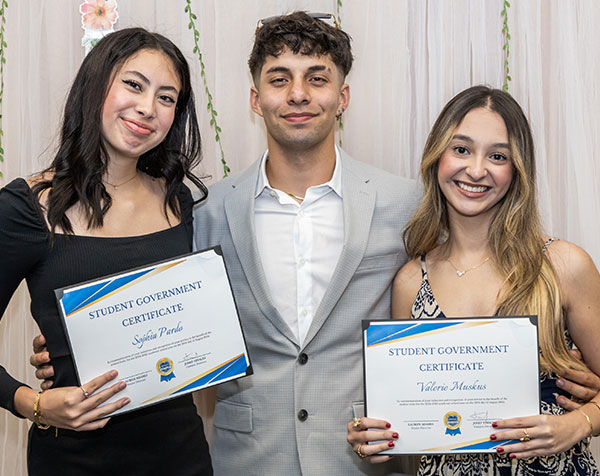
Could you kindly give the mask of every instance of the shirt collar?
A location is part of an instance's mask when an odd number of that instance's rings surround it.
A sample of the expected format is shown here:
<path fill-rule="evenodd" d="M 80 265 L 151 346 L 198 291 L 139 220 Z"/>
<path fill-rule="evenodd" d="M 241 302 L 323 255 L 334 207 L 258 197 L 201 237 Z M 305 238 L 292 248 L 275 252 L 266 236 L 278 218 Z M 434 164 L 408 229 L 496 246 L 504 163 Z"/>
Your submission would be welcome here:
<path fill-rule="evenodd" d="M 335 164 L 333 173 L 331 178 L 329 181 L 322 184 L 311 187 L 309 188 L 324 187 L 329 187 L 340 197 L 342 197 L 342 171 L 339 148 L 335 145 Z M 265 189 L 276 190 L 270 186 L 266 172 L 266 163 L 268 159 L 268 150 L 266 150 L 261 158 L 260 171 L 254 197 L 257 198 Z"/>

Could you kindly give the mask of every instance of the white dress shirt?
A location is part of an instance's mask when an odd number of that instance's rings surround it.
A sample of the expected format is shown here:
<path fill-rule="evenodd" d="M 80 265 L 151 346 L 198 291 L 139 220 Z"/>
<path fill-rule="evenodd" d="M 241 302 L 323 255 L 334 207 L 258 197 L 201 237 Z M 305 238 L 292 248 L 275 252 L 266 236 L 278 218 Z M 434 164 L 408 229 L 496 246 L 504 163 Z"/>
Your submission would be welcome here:
<path fill-rule="evenodd" d="M 268 159 L 268 150 L 263 156 L 255 196 L 255 210 L 254 214 L 257 244 L 266 279 L 274 305 L 302 345 L 320 303 L 328 286 L 340 256 L 344 241 L 344 226 L 342 192 L 342 173 L 338 151 L 336 147 L 336 161 L 332 178 L 326 183 L 308 188 L 304 199 L 300 204 L 284 192 L 271 187 L 266 174 L 266 163 Z"/>

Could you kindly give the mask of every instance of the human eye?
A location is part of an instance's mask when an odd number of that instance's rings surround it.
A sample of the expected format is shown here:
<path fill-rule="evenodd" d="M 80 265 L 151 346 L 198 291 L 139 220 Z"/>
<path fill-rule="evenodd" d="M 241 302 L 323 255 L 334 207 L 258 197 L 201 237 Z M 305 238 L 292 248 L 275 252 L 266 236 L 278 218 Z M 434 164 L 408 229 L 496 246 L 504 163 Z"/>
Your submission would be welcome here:
<path fill-rule="evenodd" d="M 322 76 L 312 76 L 309 81 L 314 84 L 320 85 L 324 84 L 328 82 L 327 78 L 326 78 Z"/>
<path fill-rule="evenodd" d="M 170 104 L 174 104 L 176 103 L 176 99 L 171 96 L 167 95 L 160 95 L 159 98 L 159 100 L 165 103 Z"/>
<path fill-rule="evenodd" d="M 283 77 L 273 77 L 270 81 L 271 84 L 275 86 L 282 86 L 286 84 L 287 82 L 287 78 Z"/>
<path fill-rule="evenodd" d="M 508 157 L 506 155 L 498 153 L 494 153 L 489 156 L 493 161 L 501 162 L 503 161 L 507 161 L 508 159 Z"/>
<path fill-rule="evenodd" d="M 140 91 L 141 91 L 141 85 L 137 82 L 133 80 L 128 79 L 124 79 L 126 80 L 123 80 L 123 83 L 135 90 Z"/>
<path fill-rule="evenodd" d="M 453 151 L 459 155 L 466 155 L 470 152 L 469 151 L 466 147 L 459 145 L 453 147 Z"/>

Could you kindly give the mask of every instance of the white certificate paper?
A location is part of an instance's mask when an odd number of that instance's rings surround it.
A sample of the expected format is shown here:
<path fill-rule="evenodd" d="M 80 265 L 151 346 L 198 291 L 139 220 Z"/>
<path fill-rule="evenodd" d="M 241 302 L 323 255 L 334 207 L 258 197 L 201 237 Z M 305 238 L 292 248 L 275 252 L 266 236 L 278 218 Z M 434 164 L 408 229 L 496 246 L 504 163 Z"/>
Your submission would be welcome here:
<path fill-rule="evenodd" d="M 129 411 L 250 374 L 252 370 L 231 289 L 220 248 L 216 247 L 137 269 L 55 291 L 60 310 L 80 383 L 84 383 L 112 369 L 119 370 L 118 380 L 127 382 L 127 388 L 112 398 L 109 403 L 127 395 L 132 401 L 112 416 Z"/>
<path fill-rule="evenodd" d="M 394 448 L 384 453 L 393 454 L 494 453 L 498 446 L 509 444 L 508 441 L 491 441 L 488 436 L 494 432 L 492 421 L 515 417 L 537 415 L 540 411 L 538 346 L 536 316 L 454 319 L 373 321 L 363 321 L 363 341 L 365 384 L 365 411 L 367 416 L 387 420 L 400 436 Z"/>

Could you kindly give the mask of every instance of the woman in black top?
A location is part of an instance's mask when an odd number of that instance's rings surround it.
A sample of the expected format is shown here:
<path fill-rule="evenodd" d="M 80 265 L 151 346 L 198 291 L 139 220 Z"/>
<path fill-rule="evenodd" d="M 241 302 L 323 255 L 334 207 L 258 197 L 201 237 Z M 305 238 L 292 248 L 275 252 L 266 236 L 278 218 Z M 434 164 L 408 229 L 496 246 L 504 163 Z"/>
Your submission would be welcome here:
<path fill-rule="evenodd" d="M 102 39 L 84 60 L 67 99 L 58 151 L 49 169 L 29 179 L 16 179 L 0 191 L 0 309 L 2 314 L 19 283 L 25 278 L 31 297 L 31 312 L 45 337 L 55 372 L 53 388 L 40 393 L 15 380 L 0 366 L 0 405 L 18 416 L 34 421 L 29 435 L 28 462 L 30 475 L 79 474 L 139 474 L 213 475 L 202 424 L 189 395 L 109 419 L 103 417 L 129 403 L 126 396 L 102 407 L 98 406 L 125 388 L 124 382 L 118 382 L 99 392 L 95 391 L 116 378 L 116 371 L 108 372 L 78 387 L 75 370 L 54 297 L 54 290 L 192 251 L 192 197 L 189 189 L 182 182 L 186 176 L 206 195 L 206 187 L 190 172 L 200 158 L 200 140 L 188 65 L 178 48 L 165 37 L 136 28 L 116 32 Z"/>

